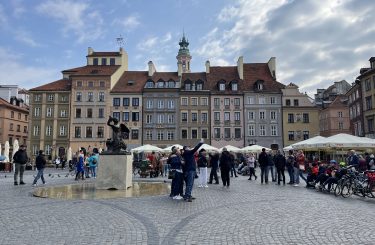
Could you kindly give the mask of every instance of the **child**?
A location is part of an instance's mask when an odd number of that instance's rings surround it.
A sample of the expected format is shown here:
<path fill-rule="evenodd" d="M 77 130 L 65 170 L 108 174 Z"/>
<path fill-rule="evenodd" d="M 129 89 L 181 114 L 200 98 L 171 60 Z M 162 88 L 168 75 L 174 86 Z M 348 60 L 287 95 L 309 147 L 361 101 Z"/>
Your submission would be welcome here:
<path fill-rule="evenodd" d="M 79 180 L 78 179 L 81 174 L 82 180 L 84 180 L 84 155 L 83 150 L 80 150 L 77 164 L 77 171 L 75 180 Z"/>

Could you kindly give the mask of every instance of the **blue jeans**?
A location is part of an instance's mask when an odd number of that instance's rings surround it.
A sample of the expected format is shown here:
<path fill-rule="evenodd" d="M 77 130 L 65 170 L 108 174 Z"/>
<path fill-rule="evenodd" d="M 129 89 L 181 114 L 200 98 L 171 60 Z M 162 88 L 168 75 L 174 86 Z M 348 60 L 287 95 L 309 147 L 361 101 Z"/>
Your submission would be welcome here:
<path fill-rule="evenodd" d="M 295 167 L 293 167 L 294 173 L 294 182 L 295 184 L 299 184 L 300 182 L 299 175 L 300 177 L 300 169 Z"/>
<path fill-rule="evenodd" d="M 96 177 L 96 166 L 90 166 L 90 170 L 91 174 L 92 177 Z"/>
<path fill-rule="evenodd" d="M 266 184 L 267 182 L 268 184 L 268 174 L 269 170 L 267 169 L 270 167 L 266 166 L 265 167 L 261 167 L 261 182 L 262 184 L 264 180 Z"/>
<path fill-rule="evenodd" d="M 171 188 L 171 197 L 176 196 L 180 194 L 181 185 L 183 184 L 183 173 L 181 173 L 176 171 L 175 174 L 175 175 L 172 181 Z"/>
<path fill-rule="evenodd" d="M 185 199 L 190 198 L 193 196 L 191 195 L 194 183 L 195 176 L 196 172 L 195 170 L 190 170 L 185 173 L 186 183 L 185 195 L 184 196 Z"/>
<path fill-rule="evenodd" d="M 268 168 L 271 173 L 271 177 L 272 181 L 276 181 L 276 174 L 277 172 L 275 170 L 275 166 L 274 165 L 270 165 L 269 167 L 268 165 Z"/>
<path fill-rule="evenodd" d="M 37 176 L 34 178 L 33 185 L 34 183 L 35 185 L 40 177 L 44 185 L 45 181 L 43 174 L 44 170 L 45 169 L 38 169 L 38 171 Z"/>
<path fill-rule="evenodd" d="M 290 179 L 290 183 L 293 184 L 294 182 L 294 172 L 293 167 L 288 167 L 288 172 Z"/>

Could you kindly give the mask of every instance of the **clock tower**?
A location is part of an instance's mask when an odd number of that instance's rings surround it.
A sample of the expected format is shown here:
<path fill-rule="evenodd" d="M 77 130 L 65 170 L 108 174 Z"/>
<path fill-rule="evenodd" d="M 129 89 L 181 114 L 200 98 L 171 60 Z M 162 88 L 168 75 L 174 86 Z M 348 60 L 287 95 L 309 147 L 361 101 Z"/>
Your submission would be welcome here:
<path fill-rule="evenodd" d="M 192 57 L 191 57 L 188 46 L 189 46 L 189 42 L 188 41 L 185 37 L 185 35 L 183 32 L 183 36 L 179 43 L 180 48 L 179 49 L 178 54 L 176 57 L 178 66 L 181 65 L 182 69 L 182 73 L 189 73 L 191 72 L 190 67 L 190 62 Z"/>

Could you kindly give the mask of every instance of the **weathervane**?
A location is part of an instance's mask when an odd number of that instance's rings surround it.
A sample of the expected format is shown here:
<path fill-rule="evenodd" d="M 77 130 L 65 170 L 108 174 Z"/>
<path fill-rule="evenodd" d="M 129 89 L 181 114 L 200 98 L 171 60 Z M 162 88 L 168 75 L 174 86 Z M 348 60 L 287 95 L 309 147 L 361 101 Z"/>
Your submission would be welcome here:
<path fill-rule="evenodd" d="M 125 42 L 123 37 L 122 36 L 121 34 L 120 37 L 116 38 L 117 45 L 121 48 L 124 46 Z"/>

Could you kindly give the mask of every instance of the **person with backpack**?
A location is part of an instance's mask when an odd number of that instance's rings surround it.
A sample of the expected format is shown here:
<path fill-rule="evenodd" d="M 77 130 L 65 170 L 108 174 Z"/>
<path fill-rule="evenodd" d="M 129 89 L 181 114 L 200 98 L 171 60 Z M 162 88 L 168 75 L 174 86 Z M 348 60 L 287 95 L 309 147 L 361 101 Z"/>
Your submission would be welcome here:
<path fill-rule="evenodd" d="M 99 160 L 99 158 L 98 149 L 96 148 L 93 149 L 93 154 L 88 158 L 89 168 L 91 175 L 91 177 L 96 178 L 96 170 L 98 166 Z"/>
<path fill-rule="evenodd" d="M 36 186 L 38 180 L 40 177 L 44 185 L 46 183 L 43 175 L 46 163 L 46 161 L 45 157 L 43 153 L 43 150 L 40 150 L 38 156 L 37 156 L 35 161 L 36 167 L 38 171 L 37 175 L 34 179 L 33 184 L 33 186 Z"/>
<path fill-rule="evenodd" d="M 288 172 L 290 180 L 288 183 L 288 184 L 293 185 L 294 183 L 294 169 L 293 167 L 295 162 L 295 158 L 293 154 L 293 150 L 289 150 L 289 154 L 287 158 L 286 165 Z"/>
<path fill-rule="evenodd" d="M 20 177 L 20 185 L 25 185 L 25 183 L 23 181 L 23 175 L 28 158 L 26 151 L 26 147 L 25 145 L 21 145 L 19 150 L 14 154 L 13 159 L 13 160 L 15 164 L 14 183 L 14 185 L 18 185 L 17 179 L 19 174 Z"/>

